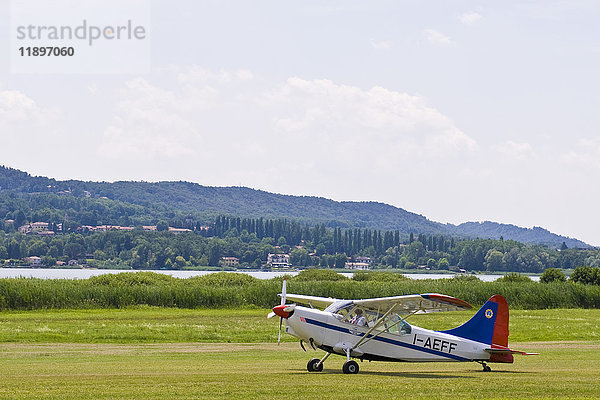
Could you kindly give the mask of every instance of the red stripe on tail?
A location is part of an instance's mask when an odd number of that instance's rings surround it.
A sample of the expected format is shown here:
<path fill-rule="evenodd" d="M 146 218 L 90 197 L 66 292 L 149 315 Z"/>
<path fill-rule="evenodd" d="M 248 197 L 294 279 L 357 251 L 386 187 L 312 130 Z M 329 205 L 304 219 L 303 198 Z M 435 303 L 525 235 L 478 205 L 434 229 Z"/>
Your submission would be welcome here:
<path fill-rule="evenodd" d="M 509 324 L 509 311 L 506 299 L 500 295 L 494 295 L 488 300 L 498 304 L 498 309 L 497 309 L 492 341 L 492 346 L 496 345 L 508 348 Z M 491 354 L 489 361 L 492 362 L 513 363 L 514 359 L 512 354 Z"/>

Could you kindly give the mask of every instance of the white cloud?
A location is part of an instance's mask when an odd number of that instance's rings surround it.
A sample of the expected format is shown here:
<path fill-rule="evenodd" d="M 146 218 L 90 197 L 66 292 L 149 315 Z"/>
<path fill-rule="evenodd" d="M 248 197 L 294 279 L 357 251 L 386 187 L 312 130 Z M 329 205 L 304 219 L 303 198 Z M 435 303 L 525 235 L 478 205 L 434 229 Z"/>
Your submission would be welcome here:
<path fill-rule="evenodd" d="M 392 41 L 390 40 L 385 40 L 381 41 L 371 40 L 371 45 L 374 49 L 379 50 L 384 50 L 388 49 L 392 47 Z"/>
<path fill-rule="evenodd" d="M 28 165 L 48 163 L 46 162 L 52 159 L 53 154 L 61 150 L 68 149 L 69 142 L 64 141 L 64 115 L 55 108 L 44 107 L 23 92 L 15 90 L 0 90 L 0 148 L 2 152 L 2 164 L 13 167 L 26 169 Z"/>
<path fill-rule="evenodd" d="M 468 12 L 470 13 L 465 13 L 459 16 L 459 19 L 462 24 L 467 25 L 472 25 L 479 21 L 482 17 L 479 13 L 475 12 Z"/>
<path fill-rule="evenodd" d="M 214 184 L 243 184 L 264 187 L 266 173 L 270 181 L 288 184 L 290 176 L 303 175 L 303 181 L 326 185 L 320 178 L 325 172 L 339 178 L 342 185 L 351 185 L 355 180 L 346 172 L 353 171 L 365 179 L 376 171 L 364 168 L 362 161 L 386 171 L 383 175 L 392 179 L 399 169 L 410 169 L 414 163 L 441 162 L 474 152 L 477 148 L 476 142 L 455 126 L 449 118 L 428 104 L 425 98 L 378 87 L 364 89 L 327 80 L 310 80 L 293 77 L 277 85 L 270 85 L 261 80 L 258 89 L 254 83 L 250 89 L 247 83 L 252 74 L 224 72 L 217 73 L 194 67 L 176 68 L 164 70 L 146 79 L 138 78 L 128 81 L 121 93 L 112 121 L 104 131 L 104 140 L 98 151 L 99 155 L 124 162 L 136 160 L 154 161 L 168 159 L 181 163 L 196 159 L 219 166 L 210 172 Z"/>
<path fill-rule="evenodd" d="M 441 45 L 446 46 L 454 44 L 454 43 L 449 37 L 438 31 L 433 29 L 426 29 L 425 28 L 424 33 L 429 43 L 437 45 Z"/>
<path fill-rule="evenodd" d="M 152 85 L 142 78 L 136 78 L 126 83 L 126 87 L 122 92 L 122 97 L 117 106 L 116 114 L 104 133 L 104 141 L 97 152 L 102 156 L 112 158 L 131 158 L 137 160 L 148 160 L 160 157 L 176 157 L 194 154 L 194 148 L 189 146 L 196 141 L 198 130 L 186 114 L 205 107 L 208 102 L 201 94 L 196 93 L 195 97 L 181 97 L 172 91 L 157 87 Z M 209 98 L 212 93 L 207 90 Z"/>
<path fill-rule="evenodd" d="M 578 141 L 579 150 L 572 150 L 562 155 L 561 159 L 568 164 L 583 167 L 600 168 L 600 138 L 585 138 Z"/>
<path fill-rule="evenodd" d="M 5 126 L 9 124 L 19 123 L 32 124 L 42 124 L 54 120 L 58 115 L 56 111 L 41 107 L 32 99 L 20 91 L 12 90 L 0 91 L 0 125 Z"/>
<path fill-rule="evenodd" d="M 254 75 L 251 71 L 243 69 L 232 71 L 221 70 L 217 72 L 206 69 L 196 65 L 192 65 L 190 66 L 170 66 L 163 69 L 163 71 L 176 73 L 178 81 L 185 84 L 205 84 L 209 83 L 228 84 L 254 80 Z"/>
<path fill-rule="evenodd" d="M 527 160 L 532 159 L 536 157 L 536 153 L 530 143 L 524 142 L 517 142 L 510 140 L 508 140 L 496 146 L 496 150 L 505 155 L 512 158 L 519 160 Z"/>
<path fill-rule="evenodd" d="M 91 83 L 86 86 L 87 91 L 92 95 L 96 95 L 98 91 L 98 87 L 96 83 Z"/>
<path fill-rule="evenodd" d="M 324 148 L 337 141 L 337 146 L 329 154 L 335 153 L 341 162 L 349 155 L 353 157 L 357 154 L 370 154 L 387 165 L 400 165 L 409 160 L 415 161 L 422 157 L 429 156 L 445 157 L 455 155 L 463 151 L 470 151 L 476 148 L 476 142 L 457 128 L 452 121 L 435 109 L 427 105 L 424 98 L 377 87 L 366 90 L 353 86 L 337 84 L 329 80 L 306 80 L 295 77 L 289 79 L 277 89 L 267 94 L 265 98 L 268 104 L 277 108 L 279 117 L 274 120 L 274 126 L 282 132 L 305 138 L 317 147 Z"/>

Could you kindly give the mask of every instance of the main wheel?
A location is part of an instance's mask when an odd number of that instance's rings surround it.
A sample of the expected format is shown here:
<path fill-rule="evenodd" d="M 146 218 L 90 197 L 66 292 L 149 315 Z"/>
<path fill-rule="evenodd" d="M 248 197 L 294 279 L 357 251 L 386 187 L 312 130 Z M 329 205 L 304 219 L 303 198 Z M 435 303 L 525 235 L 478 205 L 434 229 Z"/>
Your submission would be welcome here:
<path fill-rule="evenodd" d="M 356 374 L 359 372 L 359 368 L 358 363 L 352 360 L 345 362 L 343 366 L 343 373 L 346 374 Z"/>
<path fill-rule="evenodd" d="M 323 369 L 323 363 L 319 363 L 321 359 L 316 358 L 310 359 L 307 365 L 307 370 L 310 372 L 321 372 Z"/>

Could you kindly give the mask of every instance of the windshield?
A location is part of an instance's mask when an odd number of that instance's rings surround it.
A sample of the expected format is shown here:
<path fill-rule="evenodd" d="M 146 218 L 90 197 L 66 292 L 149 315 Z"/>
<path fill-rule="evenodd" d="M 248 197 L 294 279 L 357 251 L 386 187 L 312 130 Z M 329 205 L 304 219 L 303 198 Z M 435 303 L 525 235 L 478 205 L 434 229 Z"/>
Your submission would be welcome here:
<path fill-rule="evenodd" d="M 353 305 L 353 302 L 349 300 L 345 301 L 341 301 L 335 302 L 331 304 L 323 311 L 328 312 L 329 312 L 341 314 L 345 314 Z"/>
<path fill-rule="evenodd" d="M 393 313 L 387 317 L 384 321 L 382 329 L 387 332 L 401 335 L 410 334 L 412 329 L 410 325 L 397 314 Z"/>

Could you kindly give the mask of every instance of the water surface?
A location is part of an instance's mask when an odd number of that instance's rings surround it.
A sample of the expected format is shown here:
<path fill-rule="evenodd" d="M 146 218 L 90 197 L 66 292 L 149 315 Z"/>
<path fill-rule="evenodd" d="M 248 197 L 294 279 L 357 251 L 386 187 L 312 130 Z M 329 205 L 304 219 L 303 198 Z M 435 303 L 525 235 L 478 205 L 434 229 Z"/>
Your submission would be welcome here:
<path fill-rule="evenodd" d="M 140 270 L 134 270 L 88 269 L 55 269 L 33 268 L 0 268 L 0 278 L 14 278 L 19 277 L 49 279 L 86 279 L 95 276 L 106 274 L 113 274 L 125 272 L 137 272 Z M 150 270 L 154 272 L 169 275 L 179 278 L 186 278 L 214 273 L 220 271 L 190 271 L 168 270 Z M 244 273 L 259 279 L 270 279 L 274 277 L 285 275 L 290 275 L 295 276 L 299 272 L 288 272 L 240 271 L 234 271 L 240 273 Z M 433 279 L 452 278 L 454 274 L 425 274 L 413 273 L 415 274 L 403 274 L 412 279 Z M 498 279 L 502 275 L 475 275 L 484 282 L 490 282 Z M 350 277 L 354 274 L 349 272 L 340 274 Z M 529 276 L 535 281 L 539 281 L 539 276 Z"/>

